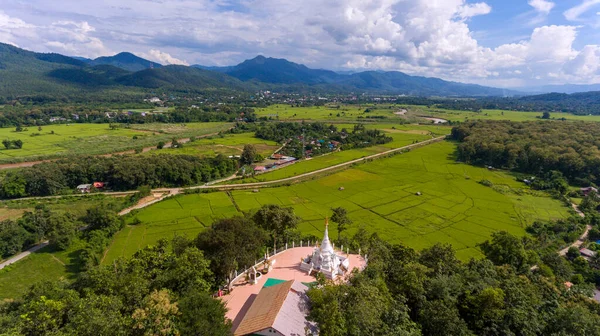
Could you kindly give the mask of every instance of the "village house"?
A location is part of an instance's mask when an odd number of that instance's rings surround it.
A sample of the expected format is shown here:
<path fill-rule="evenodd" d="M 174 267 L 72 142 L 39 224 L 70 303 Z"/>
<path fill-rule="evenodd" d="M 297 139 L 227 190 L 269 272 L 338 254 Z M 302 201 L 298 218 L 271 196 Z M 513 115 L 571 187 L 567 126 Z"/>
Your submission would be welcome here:
<path fill-rule="evenodd" d="M 80 192 L 83 193 L 88 193 L 90 192 L 92 188 L 92 184 L 81 184 L 83 185 L 78 185 L 76 189 Z"/>
<path fill-rule="evenodd" d="M 585 196 L 589 196 L 587 195 L 593 191 L 594 193 L 598 193 L 598 189 L 595 188 L 590 186 L 591 187 L 581 188 L 580 190 L 583 194 Z"/>
<path fill-rule="evenodd" d="M 580 253 L 584 258 L 588 259 L 588 258 L 590 259 L 596 256 L 597 252 L 590 250 L 586 248 L 582 248 L 581 250 L 580 248 Z"/>
<path fill-rule="evenodd" d="M 255 168 L 254 166 L 254 171 L 257 172 L 262 172 L 266 171 L 266 167 L 264 166 L 256 166 Z"/>

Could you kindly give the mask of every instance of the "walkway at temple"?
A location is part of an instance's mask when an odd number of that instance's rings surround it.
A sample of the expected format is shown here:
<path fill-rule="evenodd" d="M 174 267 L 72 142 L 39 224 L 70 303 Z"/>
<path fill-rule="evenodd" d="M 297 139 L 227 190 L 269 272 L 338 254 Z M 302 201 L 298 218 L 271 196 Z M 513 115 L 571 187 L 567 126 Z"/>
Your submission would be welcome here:
<path fill-rule="evenodd" d="M 259 278 L 257 283 L 253 285 L 249 284 L 242 280 L 239 284 L 235 285 L 231 293 L 221 298 L 226 302 L 228 311 L 226 316 L 234 322 L 234 330 L 244 316 L 246 311 L 251 305 L 256 296 L 265 284 L 268 279 L 289 280 L 295 280 L 306 283 L 314 282 L 316 279 L 300 269 L 301 259 L 305 258 L 313 253 L 315 247 L 298 247 L 291 248 L 271 258 L 276 261 L 271 271 Z M 365 261 L 360 255 L 349 255 L 350 269 L 356 268 L 361 269 L 365 267 Z"/>

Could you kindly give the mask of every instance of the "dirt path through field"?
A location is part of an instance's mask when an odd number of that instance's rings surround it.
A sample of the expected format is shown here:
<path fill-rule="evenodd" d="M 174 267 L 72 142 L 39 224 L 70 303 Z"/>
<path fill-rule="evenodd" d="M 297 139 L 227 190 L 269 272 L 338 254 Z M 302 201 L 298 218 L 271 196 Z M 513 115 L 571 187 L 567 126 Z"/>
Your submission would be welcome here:
<path fill-rule="evenodd" d="M 588 224 L 584 232 L 579 238 L 579 239 L 567 247 L 559 251 L 559 255 L 564 256 L 568 253 L 569 248 L 574 247 L 579 248 L 584 242 L 587 238 L 590 230 L 591 230 L 592 226 Z M 578 209 L 577 205 L 572 203 L 572 206 L 579 216 L 583 218 L 585 217 L 585 214 Z"/>

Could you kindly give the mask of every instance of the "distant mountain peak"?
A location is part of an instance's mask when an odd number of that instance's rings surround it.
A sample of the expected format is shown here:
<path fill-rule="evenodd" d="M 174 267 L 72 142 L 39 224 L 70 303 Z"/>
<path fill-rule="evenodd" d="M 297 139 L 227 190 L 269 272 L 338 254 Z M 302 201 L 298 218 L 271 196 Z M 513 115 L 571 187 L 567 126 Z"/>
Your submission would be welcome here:
<path fill-rule="evenodd" d="M 139 71 L 152 68 L 158 68 L 163 66 L 158 63 L 150 61 L 135 55 L 129 52 L 121 52 L 113 56 L 106 56 L 97 58 L 88 63 L 92 65 L 110 65 L 129 71 Z"/>

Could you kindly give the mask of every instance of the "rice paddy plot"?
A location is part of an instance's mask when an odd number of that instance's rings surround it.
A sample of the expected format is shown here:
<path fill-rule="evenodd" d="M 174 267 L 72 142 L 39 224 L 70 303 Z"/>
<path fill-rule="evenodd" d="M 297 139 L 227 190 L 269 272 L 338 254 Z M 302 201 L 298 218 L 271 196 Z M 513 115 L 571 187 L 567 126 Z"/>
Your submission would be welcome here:
<path fill-rule="evenodd" d="M 505 111 L 507 110 L 483 110 L 479 112 L 467 111 L 459 111 L 436 108 L 431 108 L 423 106 L 411 106 L 407 108 L 409 109 L 408 116 L 429 116 L 454 121 L 479 120 L 501 120 L 524 121 L 540 120 L 543 112 Z M 551 119 L 563 119 L 570 120 L 591 121 L 600 122 L 600 115 L 576 115 L 568 113 L 558 112 L 551 112 Z"/>
<path fill-rule="evenodd" d="M 402 147 L 420 141 L 428 140 L 433 137 L 428 134 L 394 133 L 387 133 L 393 140 L 386 144 L 369 147 L 346 150 L 331 153 L 300 161 L 267 173 L 261 174 L 249 179 L 235 181 L 235 183 L 242 183 L 257 182 L 272 181 L 295 176 L 325 168 L 364 157 L 384 152 L 396 148 Z M 229 180 L 227 184 L 233 183 Z"/>
<path fill-rule="evenodd" d="M 180 138 L 210 134 L 225 130 L 231 127 L 231 123 L 210 123 L 170 124 L 158 124 L 136 125 L 130 128 L 122 127 L 111 129 L 108 124 L 66 124 L 46 125 L 39 127 L 27 127 L 18 133 L 14 128 L 0 128 L 0 139 L 21 140 L 24 146 L 20 149 L 0 149 L 0 162 L 8 162 L 29 161 L 71 155 L 82 155 L 111 153 L 149 146 L 155 146 L 160 141 L 168 141 L 174 137 Z"/>
<path fill-rule="evenodd" d="M 184 154 L 207 157 L 213 157 L 219 154 L 227 156 L 241 155 L 243 149 L 246 144 L 250 144 L 254 145 L 260 155 L 267 157 L 274 153 L 280 146 L 274 141 L 265 140 L 254 137 L 254 133 L 242 133 L 240 134 L 227 134 L 211 136 L 187 143 L 180 148 L 169 148 L 159 151 L 151 151 L 146 153 L 146 155 L 165 154 Z"/>
<path fill-rule="evenodd" d="M 503 230 L 524 236 L 526 227 L 538 219 L 547 220 L 569 217 L 569 210 L 558 201 L 541 194 L 528 194 L 528 187 L 515 181 L 514 177 L 504 172 L 475 167 L 455 162 L 452 157 L 456 145 L 450 141 L 426 146 L 394 157 L 376 160 L 318 179 L 286 187 L 264 188 L 257 192 L 243 190 L 230 192 L 231 197 L 225 192 L 180 196 L 143 209 L 135 215 L 142 223 L 122 231 L 116 236 L 105 262 L 122 255 L 127 256 L 159 237 L 171 238 L 176 232 L 185 231 L 195 234 L 211 224 L 213 219 L 235 215 L 242 211 L 252 211 L 265 204 L 279 204 L 293 207 L 297 215 L 301 217 L 300 230 L 307 234 L 322 236 L 324 218 L 331 215 L 331 207 L 346 207 L 353 222 L 346 234 L 351 235 L 362 227 L 393 243 L 401 243 L 418 250 L 440 242 L 451 243 L 463 259 L 482 256 L 477 246 L 490 237 L 493 232 Z M 479 179 L 487 179 L 497 185 L 510 185 L 521 190 L 519 194 L 503 193 L 477 183 L 477 179 L 465 176 L 465 171 Z M 332 223 L 331 236 L 337 237 L 336 226 Z M 197 228 L 192 225 L 194 219 L 198 222 Z M 151 239 L 147 232 L 155 234 Z"/>

